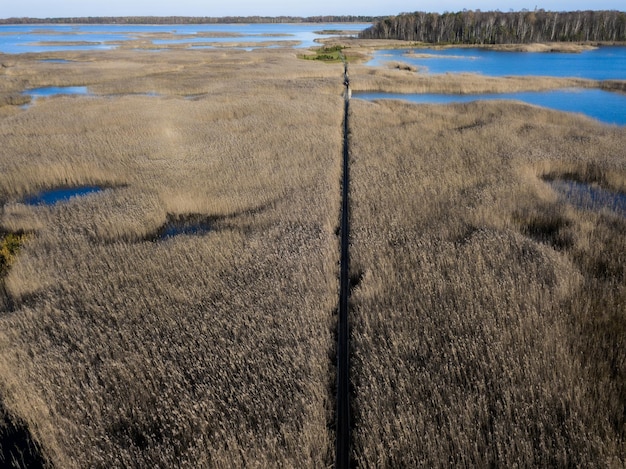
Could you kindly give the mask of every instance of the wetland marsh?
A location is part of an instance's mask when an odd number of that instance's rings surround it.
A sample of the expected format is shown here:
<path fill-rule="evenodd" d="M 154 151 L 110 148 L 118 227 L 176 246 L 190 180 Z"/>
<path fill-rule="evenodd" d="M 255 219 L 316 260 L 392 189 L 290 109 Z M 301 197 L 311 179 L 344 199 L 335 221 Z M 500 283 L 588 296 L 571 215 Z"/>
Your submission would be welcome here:
<path fill-rule="evenodd" d="M 339 227 L 342 199 L 342 157 L 347 155 L 350 167 L 350 360 L 352 459 L 362 467 L 430 466 L 618 466 L 626 461 L 625 253 L 626 221 L 618 210 L 599 210 L 587 199 L 577 202 L 546 181 L 573 181 L 622 196 L 626 191 L 626 128 L 519 102 L 493 101 L 416 105 L 400 101 L 351 100 L 344 149 L 344 64 L 300 59 L 301 50 L 289 47 L 242 50 L 238 47 L 193 49 L 166 42 L 158 53 L 150 52 L 155 35 L 142 47 L 0 55 L 0 251 L 6 254 L 0 283 L 0 435 L 19 452 L 28 441 L 34 459 L 54 467 L 330 467 L 334 462 L 336 342 L 340 260 Z M 600 89 L 600 81 L 574 77 L 499 77 L 429 74 L 350 63 L 349 82 L 352 90 L 421 93 L 536 91 L 572 87 Z M 30 205 L 24 199 L 48 188 L 114 187 L 63 203 Z M 87 87 L 91 96 L 56 96 L 21 110 L 22 91 L 45 87 Z M 347 50 L 346 55 L 366 55 L 369 49 Z"/>

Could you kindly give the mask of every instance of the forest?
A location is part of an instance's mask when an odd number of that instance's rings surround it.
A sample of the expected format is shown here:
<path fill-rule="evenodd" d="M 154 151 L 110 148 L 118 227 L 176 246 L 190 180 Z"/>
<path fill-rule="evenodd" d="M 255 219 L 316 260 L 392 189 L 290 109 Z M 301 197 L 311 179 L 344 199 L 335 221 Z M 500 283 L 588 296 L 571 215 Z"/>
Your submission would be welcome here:
<path fill-rule="evenodd" d="M 515 44 L 544 42 L 605 41 L 626 41 L 626 13 L 617 11 L 590 11 L 554 12 L 541 10 L 512 12 L 489 11 L 487 12 L 466 10 L 461 12 L 440 14 L 420 12 L 402 14 L 380 20 L 361 33 L 360 37 L 367 39 L 395 39 L 433 43 L 474 44 Z"/>

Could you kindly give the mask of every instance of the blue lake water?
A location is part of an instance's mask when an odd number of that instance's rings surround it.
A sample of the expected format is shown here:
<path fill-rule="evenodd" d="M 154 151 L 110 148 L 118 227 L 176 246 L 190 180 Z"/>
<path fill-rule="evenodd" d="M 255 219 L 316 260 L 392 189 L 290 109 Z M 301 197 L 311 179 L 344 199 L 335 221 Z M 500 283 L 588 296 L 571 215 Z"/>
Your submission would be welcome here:
<path fill-rule="evenodd" d="M 439 94 L 409 94 L 361 92 L 354 92 L 352 97 L 372 101 L 378 99 L 399 99 L 421 104 L 441 104 L 467 102 L 482 100 L 516 100 L 540 106 L 567 112 L 581 113 L 605 123 L 621 125 L 626 125 L 626 94 L 615 93 L 597 89 L 561 89 L 539 92 L 525 92 L 494 94 L 461 95 Z"/>
<path fill-rule="evenodd" d="M 44 52 L 74 50 L 98 50 L 115 48 L 120 41 L 126 41 L 139 38 L 150 39 L 150 35 L 158 33 L 172 33 L 186 36 L 169 40 L 153 41 L 154 44 L 164 44 L 182 42 L 252 42 L 275 41 L 300 41 L 299 47 L 309 47 L 315 45 L 314 39 L 333 36 L 315 33 L 326 30 L 351 31 L 355 34 L 371 25 L 362 23 L 313 23 L 273 24 L 216 24 L 194 25 L 26 25 L 14 25 L 0 26 L 0 52 L 13 54 L 31 52 Z M 61 42 L 87 42 L 91 44 L 83 45 L 61 45 L 57 44 L 45 45 L 39 43 L 46 42 Z M 222 37 L 195 37 L 203 33 L 227 33 Z M 231 36 L 237 33 L 238 37 Z"/>
<path fill-rule="evenodd" d="M 497 51 L 475 48 L 453 48 L 441 50 L 423 48 L 413 49 L 382 50 L 375 53 L 373 58 L 367 65 L 380 66 L 387 62 L 400 61 L 416 66 L 419 70 L 434 74 L 449 73 L 477 73 L 490 76 L 544 76 L 584 78 L 597 80 L 616 79 L 626 79 L 626 47 L 618 46 L 608 46 L 579 53 L 567 53 L 511 52 Z"/>
<path fill-rule="evenodd" d="M 75 197 L 79 197 L 102 191 L 102 188 L 95 186 L 82 186 L 84 187 L 66 188 L 59 188 L 41 192 L 33 196 L 27 197 L 23 202 L 29 205 L 52 205 L 61 202 L 67 201 Z"/>

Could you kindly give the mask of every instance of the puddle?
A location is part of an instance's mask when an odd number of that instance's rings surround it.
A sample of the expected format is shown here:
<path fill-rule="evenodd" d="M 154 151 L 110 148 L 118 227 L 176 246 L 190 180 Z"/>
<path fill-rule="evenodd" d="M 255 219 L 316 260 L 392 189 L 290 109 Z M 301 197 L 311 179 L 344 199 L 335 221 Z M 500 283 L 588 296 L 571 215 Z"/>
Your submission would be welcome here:
<path fill-rule="evenodd" d="M 607 209 L 626 218 L 626 194 L 607 190 L 592 184 L 587 184 L 569 180 L 547 180 L 546 182 L 558 193 L 570 203 L 579 209 L 598 211 Z"/>
<path fill-rule="evenodd" d="M 163 240 L 182 235 L 201 236 L 213 230 L 213 226 L 212 219 L 204 215 L 173 216 L 169 215 L 166 222 L 152 239 L 156 240 Z"/>
<path fill-rule="evenodd" d="M 66 188 L 61 188 L 43 191 L 33 196 L 25 198 L 23 202 L 29 205 L 53 205 L 60 202 L 64 202 L 76 197 L 84 196 L 92 193 L 96 193 L 104 190 L 100 187 L 96 186 L 82 186 L 84 187 Z"/>

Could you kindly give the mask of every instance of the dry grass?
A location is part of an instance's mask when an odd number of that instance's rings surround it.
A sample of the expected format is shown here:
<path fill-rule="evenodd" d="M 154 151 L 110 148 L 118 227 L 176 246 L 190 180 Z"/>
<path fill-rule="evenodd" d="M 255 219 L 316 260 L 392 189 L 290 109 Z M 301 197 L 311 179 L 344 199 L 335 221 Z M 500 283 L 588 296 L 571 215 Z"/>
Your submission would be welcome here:
<path fill-rule="evenodd" d="M 278 72 L 283 80 L 302 78 L 327 78 L 336 76 L 337 71 L 330 67 L 321 67 L 317 64 L 293 62 L 298 52 L 291 49 L 254 50 L 249 52 L 242 50 L 215 50 L 209 49 L 189 50 L 173 45 L 170 49 L 159 51 L 124 49 L 109 51 L 90 52 L 76 51 L 0 56 L 2 79 L 0 83 L 0 94 L 21 93 L 24 89 L 51 86 L 88 86 L 94 93 L 103 95 L 153 92 L 170 96 L 191 96 L 221 90 L 230 90 L 234 87 L 250 86 L 250 81 L 270 82 Z M 73 61 L 69 63 L 45 62 L 44 59 L 61 59 Z"/>
<path fill-rule="evenodd" d="M 610 90 L 618 89 L 618 85 L 610 86 L 594 80 L 529 76 L 491 77 L 468 73 L 458 74 L 437 74 L 421 73 L 419 69 L 415 70 L 409 65 L 392 61 L 387 64 L 387 68 L 382 68 L 360 65 L 351 66 L 351 73 L 359 77 L 351 85 L 354 91 L 374 91 L 404 93 L 435 93 L 458 94 L 497 93 L 507 93 L 523 91 L 538 91 L 565 88 L 595 88 L 600 87 Z"/>
<path fill-rule="evenodd" d="M 556 52 L 567 53 L 579 53 L 585 51 L 596 49 L 598 46 L 593 44 L 585 43 L 555 42 L 550 42 L 546 43 L 518 44 L 510 44 L 488 45 L 488 49 L 504 51 L 546 53 Z"/>
<path fill-rule="evenodd" d="M 343 66 L 296 59 L 296 51 L 187 51 L 183 49 L 157 53 L 126 50 L 1 57 L 0 95 L 9 98 L 0 109 L 0 227 L 4 232 L 29 233 L 0 288 L 0 435 L 12 420 L 31 433 L 49 463 L 58 467 L 320 467 L 332 465 L 334 327 L 339 249 L 335 232 L 339 214 Z M 578 210 L 559 197 L 543 179 L 569 178 L 624 192 L 626 177 L 625 129 L 517 103 L 487 102 L 442 106 L 351 101 L 352 278 L 359 281 L 351 296 L 355 458 L 363 467 L 536 466 L 615 466 L 626 462 L 625 282 L 626 221 L 612 213 Z M 402 70 L 375 70 L 355 65 L 349 69 L 353 90 L 486 92 L 598 85 L 594 82 L 534 78 L 430 77 Z M 95 184 L 107 189 L 51 208 L 26 206 L 21 199 L 44 188 Z M 25 111 L 10 100 L 27 87 L 87 85 L 94 96 L 41 98 Z M 188 235 L 153 241 L 168 219 L 208 220 L 213 229 L 201 236 Z M 71 59 L 73 63 L 40 62 L 41 57 Z"/>
<path fill-rule="evenodd" d="M 366 39 L 350 37 L 335 36 L 331 37 L 325 38 L 320 38 L 315 41 L 328 46 L 333 46 L 338 45 L 356 50 L 369 51 L 380 49 L 415 47 L 421 46 L 428 47 L 428 44 L 416 42 L 391 39 Z"/>
<path fill-rule="evenodd" d="M 18 56 L 2 86 L 15 93 L 20 87 L 87 85 L 97 96 L 40 98 L 26 111 L 8 113 L 0 119 L 0 197 L 4 230 L 32 232 L 8 272 L 0 325 L 0 393 L 5 410 L 26 424 L 48 460 L 57 467 L 318 467 L 331 465 L 332 453 L 333 312 L 336 304 L 338 249 L 335 233 L 339 209 L 343 103 L 341 66 L 321 66 L 298 60 L 294 52 L 278 51 L 249 53 L 206 51 L 156 54 L 119 52 L 62 54 L 79 62 L 75 64 L 44 63 Z M 110 189 L 56 206 L 26 206 L 21 198 L 46 187 L 99 184 Z M 168 219 L 190 216 L 212 219 L 213 230 L 202 236 L 181 236 L 158 242 L 148 241 Z M 159 97 L 125 94 L 159 92 Z"/>
<path fill-rule="evenodd" d="M 621 189 L 626 171 L 626 130 L 602 125 L 587 119 L 513 103 L 484 102 L 461 105 L 430 106 L 391 102 L 370 103 L 356 100 L 351 105 L 352 270 L 362 278 L 352 295 L 352 332 L 355 456 L 361 467 L 513 467 L 620 467 L 626 460 L 626 423 L 623 412 L 626 403 L 624 342 L 626 338 L 624 264 L 626 221 L 614 214 L 579 211 L 560 199 L 541 178 L 548 175 L 605 181 L 607 186 Z M 358 89 L 360 76 L 351 72 L 353 86 Z"/>
<path fill-rule="evenodd" d="M 604 80 L 601 85 L 602 89 L 604 89 L 612 91 L 618 91 L 624 93 L 626 93 L 626 80 Z"/>

